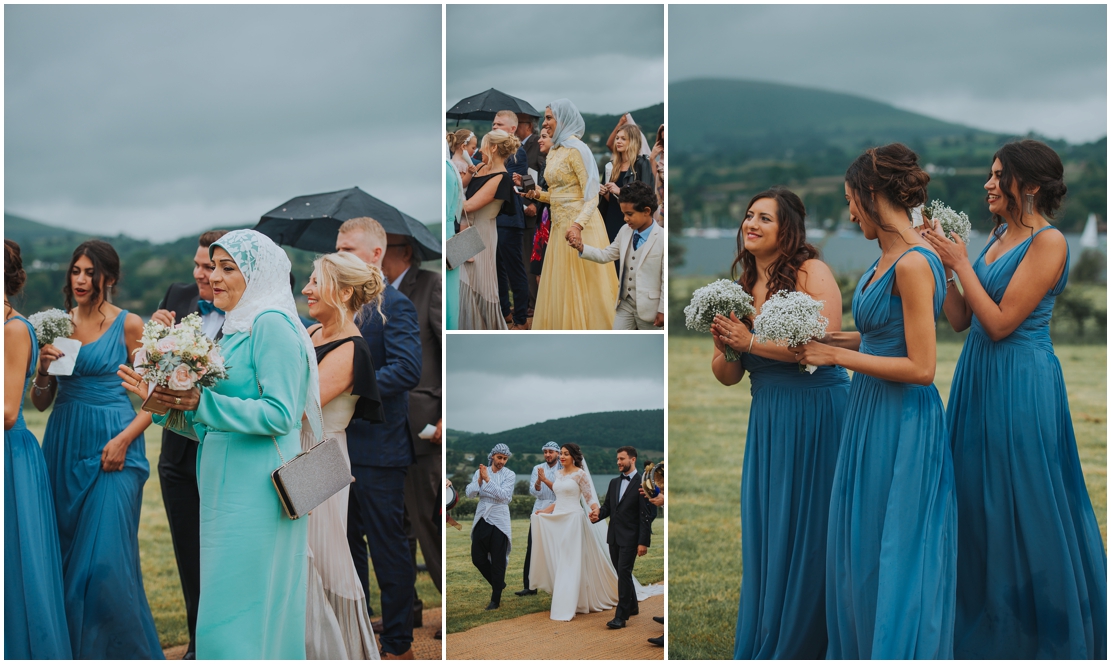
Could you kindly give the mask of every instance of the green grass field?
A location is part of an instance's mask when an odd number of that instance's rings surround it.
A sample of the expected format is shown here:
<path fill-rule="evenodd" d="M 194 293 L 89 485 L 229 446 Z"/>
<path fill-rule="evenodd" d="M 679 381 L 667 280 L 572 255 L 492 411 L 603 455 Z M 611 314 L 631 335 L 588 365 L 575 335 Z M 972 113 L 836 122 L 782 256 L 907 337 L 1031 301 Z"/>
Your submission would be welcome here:
<path fill-rule="evenodd" d="M 181 591 L 172 542 L 165 511 L 162 501 L 157 473 L 157 461 L 160 453 L 161 427 L 153 425 L 146 431 L 147 451 L 151 474 L 144 487 L 142 508 L 139 527 L 140 558 L 145 589 L 161 644 L 164 648 L 189 643 L 184 601 Z M 426 609 L 441 605 L 441 596 L 426 573 L 418 575 L 417 589 Z M 27 398 L 24 407 L 24 414 L 29 429 L 42 441 L 49 412 L 39 413 Z M 381 610 L 378 587 L 372 573 L 370 581 L 370 601 L 379 618 Z"/>
<path fill-rule="evenodd" d="M 731 659 L 741 579 L 740 516 L 739 491 L 750 397 L 748 379 L 729 389 L 716 382 L 709 369 L 713 345 L 708 337 L 672 336 L 669 340 L 669 439 L 668 482 L 671 516 L 669 522 L 669 658 L 674 659 Z M 1106 346 L 1058 346 L 1056 351 L 1063 368 L 1085 479 L 1106 546 Z M 961 344 L 941 343 L 938 347 L 937 388 L 946 400 Z"/>
<path fill-rule="evenodd" d="M 501 607 L 493 612 L 484 610 L 490 599 L 490 587 L 472 564 L 470 556 L 470 522 L 462 524 L 463 530 L 448 529 L 446 572 L 447 604 L 447 633 L 457 633 L 485 624 L 549 610 L 551 597 L 543 590 L 532 596 L 519 597 L 513 594 L 524 586 L 522 574 L 530 522 L 528 519 L 513 519 L 512 524 L 512 548 L 506 574 L 507 587 L 503 592 Z M 663 512 L 655 522 L 653 543 L 645 556 L 637 559 L 633 574 L 643 585 L 663 581 Z"/>

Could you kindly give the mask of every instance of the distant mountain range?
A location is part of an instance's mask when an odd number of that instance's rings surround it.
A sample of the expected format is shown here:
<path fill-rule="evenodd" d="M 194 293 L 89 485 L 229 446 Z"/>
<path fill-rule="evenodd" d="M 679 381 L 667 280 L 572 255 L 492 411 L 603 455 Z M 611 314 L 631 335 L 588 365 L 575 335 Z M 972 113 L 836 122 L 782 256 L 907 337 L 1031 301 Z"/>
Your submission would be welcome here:
<path fill-rule="evenodd" d="M 762 81 L 719 79 L 694 79 L 672 83 L 669 87 L 668 179 L 671 235 L 687 227 L 737 228 L 750 196 L 772 185 L 787 185 L 803 199 L 810 223 L 832 228 L 848 222 L 843 189 L 844 171 L 864 149 L 893 142 L 903 142 L 918 154 L 920 163 L 930 175 L 929 195 L 969 214 L 975 231 L 987 231 L 994 225 L 983 202 L 983 184 L 995 151 L 1014 136 L 993 133 L 925 116 L 856 95 Z M 1079 145 L 1032 135 L 1050 145 L 1064 161 L 1068 196 L 1054 223 L 1063 230 L 1079 232 L 1090 213 L 1106 216 L 1106 138 Z M 671 258 L 678 261 L 681 248 L 673 244 Z"/>
<path fill-rule="evenodd" d="M 669 87 L 670 119 L 673 128 L 668 138 L 669 152 L 701 152 L 786 135 L 805 137 L 820 137 L 827 141 L 855 144 L 865 140 L 874 144 L 942 136 L 988 133 L 979 130 L 899 109 L 888 104 L 849 94 L 783 84 L 748 80 L 712 79 L 694 79 L 672 83 Z"/>
<path fill-rule="evenodd" d="M 664 443 L 664 410 L 644 410 L 640 411 L 616 411 L 591 413 L 550 420 L 492 434 L 466 432 L 450 429 L 446 431 L 449 472 L 473 472 L 478 463 L 486 463 L 486 456 L 493 447 L 500 443 L 506 444 L 514 454 L 508 466 L 515 472 L 527 471 L 542 458 L 541 448 L 548 441 L 563 443 L 572 442 L 578 444 L 594 468 L 612 468 L 617 447 L 628 445 L 637 448 L 641 465 L 646 460 L 660 461 L 663 457 Z M 593 459 L 602 460 L 600 466 Z"/>
<path fill-rule="evenodd" d="M 16 215 L 4 213 L 4 236 L 20 244 L 22 257 L 28 277 L 23 294 L 15 299 L 14 306 L 24 314 L 31 314 L 46 308 L 63 306 L 64 300 L 61 291 L 65 281 L 64 273 L 73 251 L 81 242 L 94 237 L 108 241 L 120 255 L 122 275 L 114 303 L 145 317 L 152 313 L 172 282 L 191 282 L 198 232 L 165 243 L 154 243 L 124 235 L 106 236 L 65 229 Z M 298 283 L 296 297 L 300 298 L 299 290 L 311 273 L 314 253 L 286 247 Z M 227 229 L 254 227 L 254 223 L 221 226 Z M 430 224 L 429 228 L 436 236 L 440 236 L 441 224 Z"/>

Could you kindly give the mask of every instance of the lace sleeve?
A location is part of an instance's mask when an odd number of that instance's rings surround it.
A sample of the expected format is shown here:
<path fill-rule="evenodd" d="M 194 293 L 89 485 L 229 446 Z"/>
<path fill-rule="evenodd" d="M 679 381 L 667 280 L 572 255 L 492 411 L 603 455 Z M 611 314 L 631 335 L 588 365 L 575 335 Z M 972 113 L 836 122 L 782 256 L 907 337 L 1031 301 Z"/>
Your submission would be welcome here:
<path fill-rule="evenodd" d="M 589 199 L 585 199 L 585 193 L 589 179 L 586 169 L 581 156 L 577 150 L 572 150 L 569 156 L 570 162 L 576 177 L 584 194 L 584 202 L 577 216 L 572 223 L 578 224 L 581 228 L 585 229 L 594 212 L 598 207 L 598 194 Z"/>
<path fill-rule="evenodd" d="M 586 473 L 581 471 L 576 474 L 575 478 L 580 488 L 580 490 L 588 506 L 594 507 L 598 505 L 593 495 L 593 489 Z"/>

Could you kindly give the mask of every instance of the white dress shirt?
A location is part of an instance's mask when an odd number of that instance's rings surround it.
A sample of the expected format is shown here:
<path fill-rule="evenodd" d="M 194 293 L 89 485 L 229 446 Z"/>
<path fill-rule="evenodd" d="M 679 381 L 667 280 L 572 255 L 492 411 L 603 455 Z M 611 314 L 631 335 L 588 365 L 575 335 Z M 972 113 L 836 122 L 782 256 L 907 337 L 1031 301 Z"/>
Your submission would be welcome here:
<path fill-rule="evenodd" d="M 515 473 L 504 466 L 499 472 L 488 471 L 490 481 L 479 484 L 479 470 L 475 471 L 471 482 L 466 488 L 466 496 L 471 497 L 478 497 L 479 501 L 472 524 L 477 524 L 478 520 L 483 519 L 504 533 L 510 541 L 510 549 L 512 542 L 510 513 L 508 505 L 512 499 L 515 485 Z"/>
<path fill-rule="evenodd" d="M 556 476 L 556 472 L 562 469 L 561 463 L 557 460 L 554 465 L 550 465 L 546 462 L 539 463 L 532 469 L 529 484 L 529 493 L 536 498 L 533 508 L 533 512 L 544 509 L 553 504 L 556 499 L 554 492 L 546 483 L 541 482 L 539 491 L 535 489 L 538 478 L 538 470 L 543 468 L 547 479 L 554 482 Z"/>
<path fill-rule="evenodd" d="M 620 502 L 623 497 L 627 487 L 633 483 L 631 479 L 627 481 L 622 480 L 620 482 L 618 502 Z M 634 467 L 629 473 L 625 473 L 624 476 L 632 478 L 636 474 L 636 470 Z"/>

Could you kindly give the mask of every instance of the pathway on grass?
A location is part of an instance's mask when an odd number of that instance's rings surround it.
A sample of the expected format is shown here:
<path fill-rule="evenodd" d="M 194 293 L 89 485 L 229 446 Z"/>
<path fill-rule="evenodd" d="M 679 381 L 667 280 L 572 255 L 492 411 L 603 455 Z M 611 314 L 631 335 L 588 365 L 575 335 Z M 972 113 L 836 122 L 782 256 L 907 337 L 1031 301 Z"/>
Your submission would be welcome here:
<path fill-rule="evenodd" d="M 442 641 L 434 638 L 436 631 L 442 628 L 442 615 L 440 606 L 435 608 L 427 609 L 423 612 L 423 626 L 419 628 L 414 628 L 414 639 L 412 648 L 415 659 L 436 660 L 442 660 Z M 167 660 L 179 660 L 185 655 L 186 645 L 181 645 L 163 649 Z"/>
<path fill-rule="evenodd" d="M 530 660 L 550 659 L 573 660 L 597 659 L 612 660 L 664 660 L 664 648 L 648 644 L 647 638 L 661 636 L 664 628 L 651 617 L 664 615 L 663 596 L 655 596 L 639 603 L 639 615 L 632 617 L 624 629 L 608 629 L 605 624 L 613 618 L 613 611 L 577 615 L 571 622 L 552 621 L 547 611 L 479 626 L 463 632 L 447 635 L 447 656 L 448 660 L 465 659 L 507 659 Z"/>

